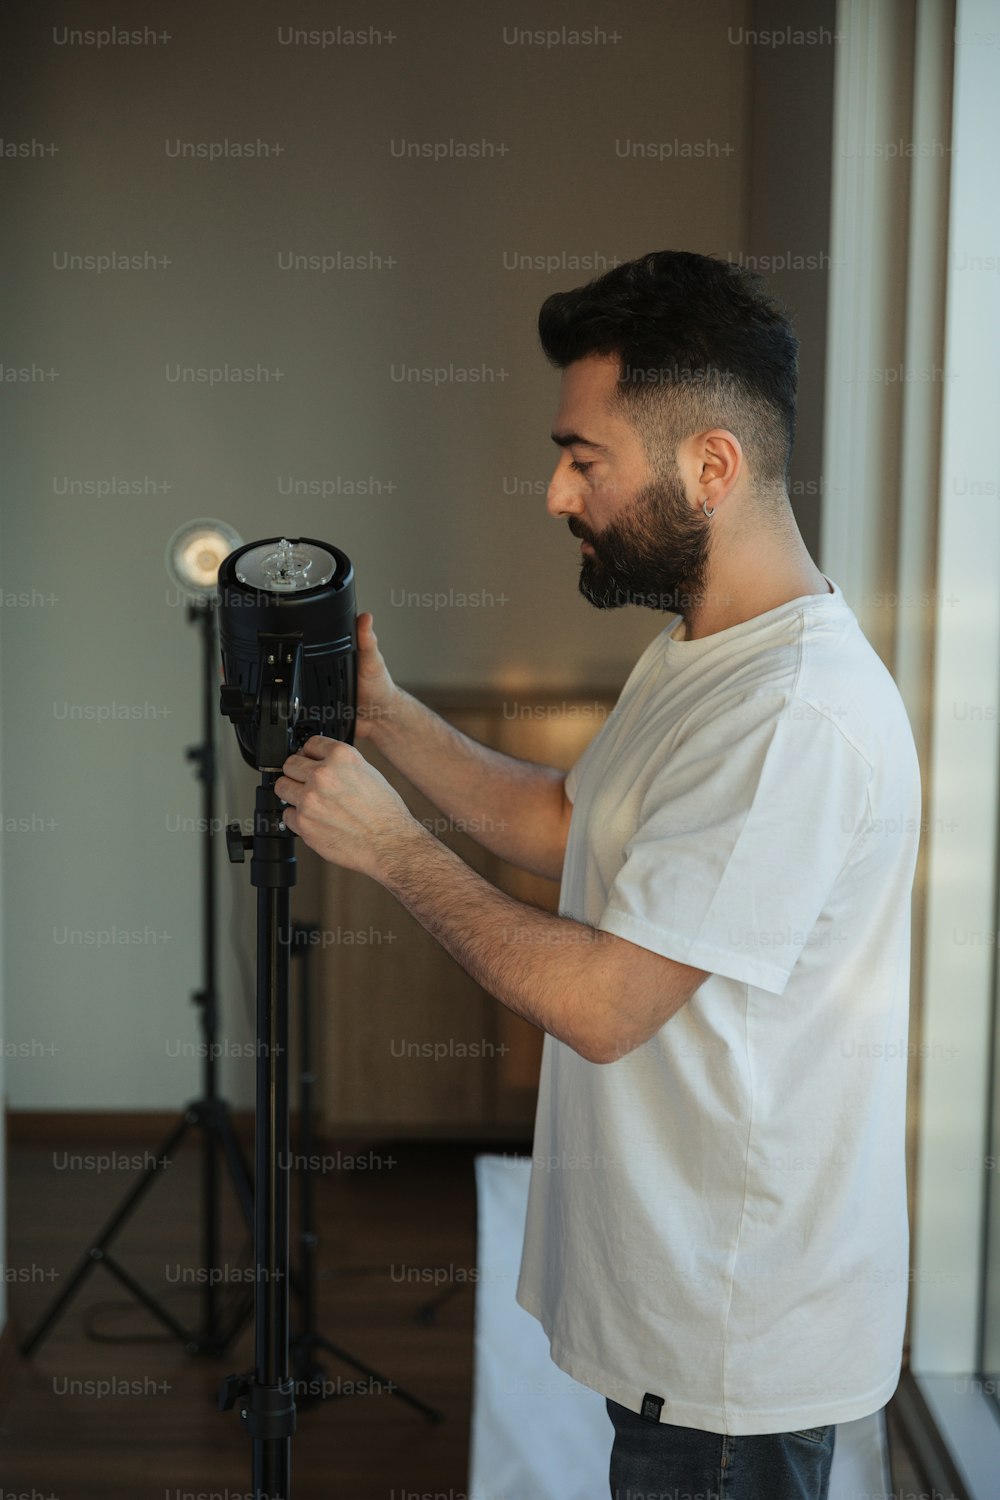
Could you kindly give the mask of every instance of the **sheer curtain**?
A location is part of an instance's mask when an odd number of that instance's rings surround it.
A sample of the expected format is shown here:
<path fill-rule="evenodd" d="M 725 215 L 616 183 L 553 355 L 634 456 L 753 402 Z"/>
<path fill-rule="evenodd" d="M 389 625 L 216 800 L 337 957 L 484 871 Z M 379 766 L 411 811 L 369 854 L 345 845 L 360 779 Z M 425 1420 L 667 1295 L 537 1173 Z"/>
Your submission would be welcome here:
<path fill-rule="evenodd" d="M 943 1449 L 935 1482 L 963 1488 L 974 1499 L 993 1493 L 1000 1466 L 1000 1425 L 983 1370 L 986 1290 L 1000 1303 L 987 1228 L 990 1193 L 990 1098 L 996 958 L 1000 644 L 1000 546 L 997 331 L 1000 327 L 1000 216 L 994 184 L 1000 140 L 1000 22 L 992 0 L 842 0 L 835 123 L 831 291 L 824 468 L 826 482 L 821 567 L 836 580 L 901 687 L 922 759 L 924 831 L 913 904 L 909 1178 L 913 1229 L 908 1374 L 901 1383 L 896 1405 L 932 1468 L 935 1461 L 919 1429 L 937 1428 Z M 995 1365 L 1000 1328 L 993 1323 L 987 1345 Z"/>

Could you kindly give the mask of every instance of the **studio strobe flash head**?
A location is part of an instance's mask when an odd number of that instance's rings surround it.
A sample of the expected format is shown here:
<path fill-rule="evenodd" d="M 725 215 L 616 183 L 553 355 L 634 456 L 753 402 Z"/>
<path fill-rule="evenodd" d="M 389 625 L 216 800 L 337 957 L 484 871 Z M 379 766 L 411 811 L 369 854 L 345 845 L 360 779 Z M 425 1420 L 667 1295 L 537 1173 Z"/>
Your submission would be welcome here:
<path fill-rule="evenodd" d="M 219 627 L 223 670 L 222 711 L 233 720 L 244 761 L 263 772 L 279 772 L 286 757 L 316 733 L 352 744 L 354 735 L 357 691 L 356 611 L 353 567 L 347 556 L 333 545 L 307 538 L 276 538 L 245 544 L 225 558 L 218 572 Z"/>

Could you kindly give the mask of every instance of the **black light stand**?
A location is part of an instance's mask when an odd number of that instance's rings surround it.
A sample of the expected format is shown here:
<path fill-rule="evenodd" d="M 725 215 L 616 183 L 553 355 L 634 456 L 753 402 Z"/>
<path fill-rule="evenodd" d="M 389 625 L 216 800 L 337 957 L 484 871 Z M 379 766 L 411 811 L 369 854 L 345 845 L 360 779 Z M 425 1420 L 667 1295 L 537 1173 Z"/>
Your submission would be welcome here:
<path fill-rule="evenodd" d="M 274 538 L 240 548 L 223 561 L 218 573 L 223 671 L 221 709 L 233 722 L 244 760 L 261 772 L 251 838 L 244 837 L 238 823 L 226 829 L 230 858 L 240 862 L 251 848 L 251 881 L 258 893 L 256 1114 L 255 1129 L 255 1370 L 226 1379 L 219 1394 L 223 1411 L 238 1403 L 240 1417 L 253 1442 L 253 1491 L 255 1500 L 289 1500 L 291 1438 L 296 1425 L 295 1386 L 289 1374 L 289 1097 L 288 1092 L 289 892 L 297 877 L 293 833 L 286 827 L 274 785 L 288 756 L 315 732 L 350 742 L 353 738 L 357 687 L 357 656 L 353 569 L 347 556 L 328 544 L 307 539 Z"/>
<path fill-rule="evenodd" d="M 249 1229 L 253 1221 L 253 1192 L 249 1169 L 226 1103 L 217 1092 L 218 1016 L 216 926 L 216 882 L 213 841 L 215 822 L 215 675 L 217 658 L 214 602 L 206 601 L 188 606 L 188 621 L 199 626 L 202 648 L 202 742 L 186 750 L 202 786 L 202 986 L 191 998 L 200 1010 L 202 1045 L 202 1093 L 186 1107 L 181 1119 L 164 1140 L 149 1165 L 82 1256 L 64 1288 L 21 1345 L 23 1355 L 33 1355 L 93 1269 L 102 1264 L 190 1353 L 220 1354 L 228 1347 L 250 1313 L 251 1299 L 242 1296 L 227 1324 L 222 1325 L 218 1303 L 219 1205 L 219 1160 L 220 1152 Z M 109 1247 L 191 1129 L 202 1133 L 201 1213 L 202 1268 L 204 1279 L 200 1330 L 186 1328 L 160 1301 L 125 1269 L 109 1251 Z"/>

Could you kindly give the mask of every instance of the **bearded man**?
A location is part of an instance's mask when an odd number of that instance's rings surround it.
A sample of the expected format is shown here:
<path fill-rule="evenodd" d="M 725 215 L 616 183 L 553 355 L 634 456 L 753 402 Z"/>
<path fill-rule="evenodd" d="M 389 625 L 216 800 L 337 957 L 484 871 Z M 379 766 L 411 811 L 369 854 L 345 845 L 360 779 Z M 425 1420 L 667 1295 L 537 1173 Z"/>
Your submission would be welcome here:
<path fill-rule="evenodd" d="M 615 1431 L 609 1481 L 616 1500 L 705 1494 L 733 1500 L 826 1500 L 837 1424 L 880 1410 L 898 1384 L 909 1279 L 904 1147 L 906 1047 L 909 1001 L 910 900 L 920 826 L 920 780 L 913 737 L 899 692 L 836 584 L 818 570 L 797 528 L 786 490 L 795 426 L 798 345 L 787 314 L 747 269 L 708 256 L 665 250 L 616 267 L 586 286 L 547 298 L 538 320 L 543 350 L 563 374 L 552 437 L 560 452 L 546 504 L 580 542 L 580 590 L 597 609 L 642 606 L 670 616 L 628 676 L 614 711 L 569 774 L 502 755 L 463 736 L 391 681 L 368 614 L 359 616 L 359 729 L 449 817 L 481 830 L 480 842 L 506 861 L 561 882 L 558 916 L 524 905 L 495 889 L 434 837 L 355 748 L 316 737 L 288 759 L 277 787 L 291 828 L 322 856 L 378 879 L 486 990 L 546 1031 L 518 1301 L 544 1325 L 556 1364 L 605 1397 Z"/>

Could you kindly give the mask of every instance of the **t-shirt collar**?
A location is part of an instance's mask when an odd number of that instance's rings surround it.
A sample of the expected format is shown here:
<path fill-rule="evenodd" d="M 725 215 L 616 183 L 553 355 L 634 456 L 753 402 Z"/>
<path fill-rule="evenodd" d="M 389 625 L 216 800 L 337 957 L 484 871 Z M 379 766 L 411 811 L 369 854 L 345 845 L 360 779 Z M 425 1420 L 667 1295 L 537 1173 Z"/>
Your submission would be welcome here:
<path fill-rule="evenodd" d="M 805 608 L 844 608 L 845 602 L 842 592 L 836 583 L 822 575 L 829 587 L 827 594 L 810 593 L 785 602 L 771 609 L 725 629 L 690 642 L 686 637 L 686 623 L 682 616 L 673 625 L 665 627 L 663 634 L 664 643 L 669 650 L 679 649 L 689 655 L 697 647 L 706 648 L 736 638 L 753 630 L 765 627 L 785 614 Z"/>

